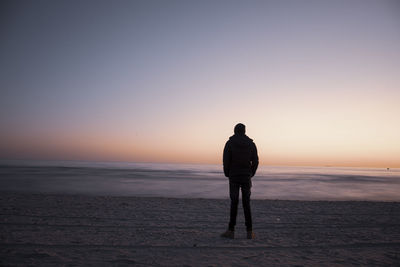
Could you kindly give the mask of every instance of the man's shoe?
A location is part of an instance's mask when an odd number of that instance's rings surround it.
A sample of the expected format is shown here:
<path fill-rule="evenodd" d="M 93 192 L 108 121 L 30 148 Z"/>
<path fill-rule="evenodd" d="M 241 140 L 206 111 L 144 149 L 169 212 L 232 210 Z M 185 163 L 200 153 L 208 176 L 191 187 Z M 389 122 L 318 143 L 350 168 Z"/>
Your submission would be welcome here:
<path fill-rule="evenodd" d="M 252 232 L 254 231 L 247 231 L 247 239 L 254 239 L 255 237 L 254 233 Z"/>
<path fill-rule="evenodd" d="M 234 239 L 234 231 L 228 230 L 220 235 L 222 236 L 220 237 Z"/>

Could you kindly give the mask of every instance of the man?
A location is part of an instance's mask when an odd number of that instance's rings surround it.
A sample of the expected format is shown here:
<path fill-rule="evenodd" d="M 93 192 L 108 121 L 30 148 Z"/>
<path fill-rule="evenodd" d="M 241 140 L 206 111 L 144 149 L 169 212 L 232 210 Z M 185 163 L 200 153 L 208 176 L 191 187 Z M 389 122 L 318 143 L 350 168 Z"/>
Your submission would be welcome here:
<path fill-rule="evenodd" d="M 236 223 L 237 212 L 239 199 L 239 188 L 242 192 L 242 203 L 244 211 L 247 234 L 247 239 L 254 239 L 254 234 L 252 228 L 252 219 L 250 205 L 251 185 L 252 187 L 251 179 L 255 174 L 259 163 L 256 145 L 254 143 L 245 133 L 245 125 L 240 123 L 234 127 L 234 135 L 230 137 L 225 146 L 223 154 L 223 167 L 225 176 L 229 178 L 229 189 L 231 202 L 230 213 L 230 218 L 228 230 L 221 235 L 221 237 L 230 238 L 234 239 L 234 231 Z"/>

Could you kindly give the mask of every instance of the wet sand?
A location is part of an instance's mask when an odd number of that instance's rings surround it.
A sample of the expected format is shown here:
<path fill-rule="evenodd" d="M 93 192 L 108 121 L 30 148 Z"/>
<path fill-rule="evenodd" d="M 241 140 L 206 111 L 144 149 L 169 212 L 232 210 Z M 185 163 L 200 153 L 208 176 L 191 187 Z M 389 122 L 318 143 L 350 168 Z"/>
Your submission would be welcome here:
<path fill-rule="evenodd" d="M 7 266 L 58 266 L 63 265 L 98 266 L 123 266 L 127 265 L 144 266 L 342 266 L 357 265 L 400 266 L 400 202 L 354 202 L 259 200 L 252 200 L 255 240 L 247 240 L 244 224 L 243 211 L 239 208 L 236 239 L 230 240 L 219 238 L 220 233 L 226 229 L 229 213 L 229 200 L 120 197 L 69 195 L 59 195 L 3 192 L 0 195 L 0 266 Z"/>

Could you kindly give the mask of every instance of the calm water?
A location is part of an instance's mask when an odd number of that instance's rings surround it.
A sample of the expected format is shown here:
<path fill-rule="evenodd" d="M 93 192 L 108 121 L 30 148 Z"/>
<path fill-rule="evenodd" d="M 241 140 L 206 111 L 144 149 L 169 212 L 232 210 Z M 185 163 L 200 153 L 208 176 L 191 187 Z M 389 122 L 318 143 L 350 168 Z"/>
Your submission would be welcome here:
<path fill-rule="evenodd" d="M 228 180 L 224 177 L 221 165 L 193 165 L 107 162 L 47 161 L 4 161 L 0 162 L 0 191 L 39 192 L 103 195 L 142 196 L 152 196 L 190 198 L 228 198 Z M 283 167 L 261 166 L 253 180 L 252 197 L 258 199 L 320 200 L 363 200 L 400 201 L 400 169 L 345 168 L 327 167 Z"/>

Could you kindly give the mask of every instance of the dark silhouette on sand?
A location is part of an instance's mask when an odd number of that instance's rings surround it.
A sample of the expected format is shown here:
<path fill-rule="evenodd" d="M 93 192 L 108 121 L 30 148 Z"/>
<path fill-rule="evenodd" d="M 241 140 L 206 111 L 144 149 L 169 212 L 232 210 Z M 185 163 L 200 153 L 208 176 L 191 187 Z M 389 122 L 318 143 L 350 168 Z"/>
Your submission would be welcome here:
<path fill-rule="evenodd" d="M 241 188 L 242 194 L 242 202 L 244 211 L 247 234 L 247 239 L 254 239 L 254 234 L 252 228 L 252 220 L 250 204 L 250 199 L 252 183 L 251 179 L 255 174 L 259 163 L 256 145 L 245 133 L 245 125 L 240 123 L 234 127 L 234 135 L 226 142 L 223 154 L 223 167 L 225 176 L 229 178 L 229 189 L 231 202 L 230 213 L 229 229 L 220 236 L 234 239 L 234 233 L 236 222 L 239 198 L 239 191 Z"/>

